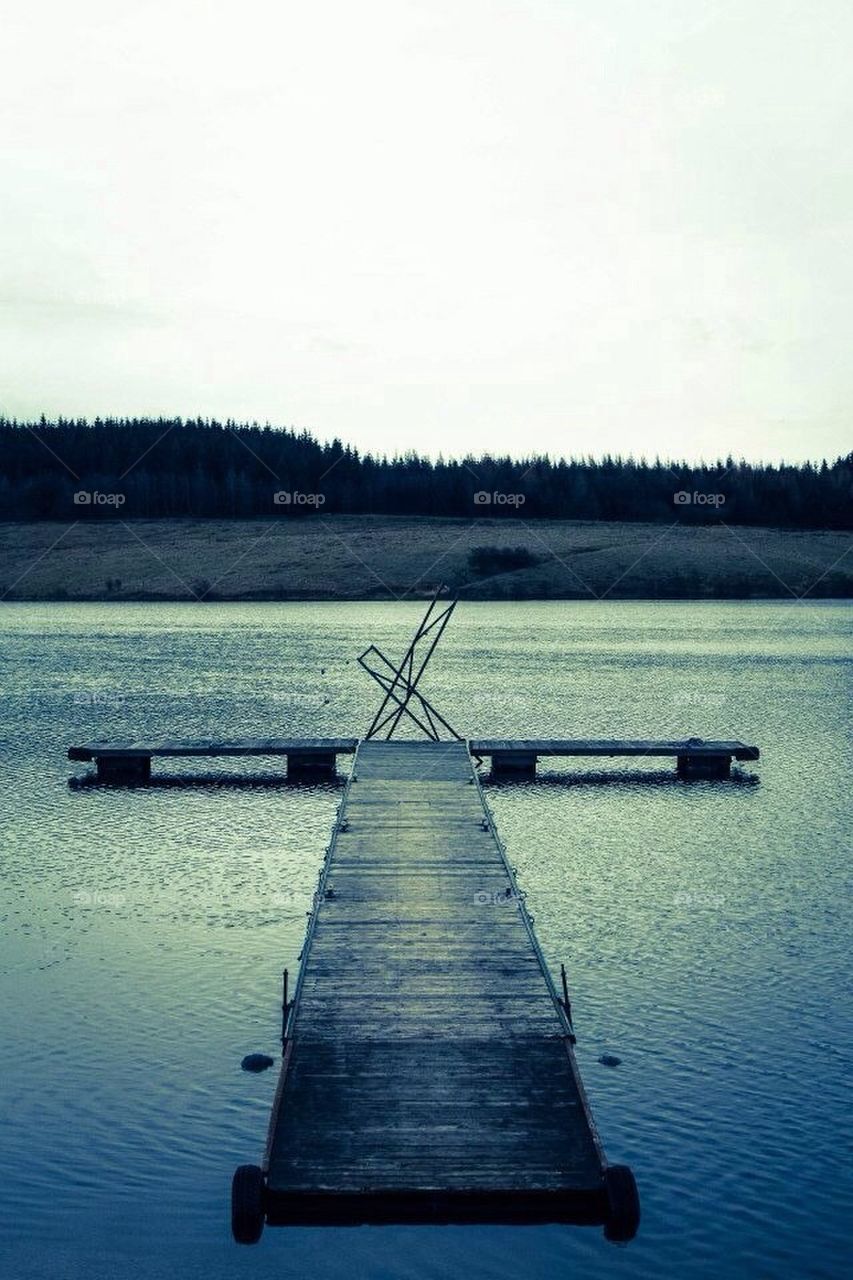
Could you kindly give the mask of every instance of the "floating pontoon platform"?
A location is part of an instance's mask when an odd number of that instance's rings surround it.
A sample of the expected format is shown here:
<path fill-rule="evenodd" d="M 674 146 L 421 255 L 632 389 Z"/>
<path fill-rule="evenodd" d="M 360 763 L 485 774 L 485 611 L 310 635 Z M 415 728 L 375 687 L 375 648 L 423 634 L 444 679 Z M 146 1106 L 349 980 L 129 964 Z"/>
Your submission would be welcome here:
<path fill-rule="evenodd" d="M 288 777 L 334 776 L 339 755 L 351 755 L 357 750 L 359 738 L 283 738 L 222 741 L 207 740 L 109 743 L 96 743 L 68 748 L 68 759 L 96 763 L 95 781 L 109 785 L 144 785 L 150 781 L 152 758 L 249 757 L 286 756 Z M 728 778 L 732 761 L 758 761 L 759 749 L 739 741 L 708 741 L 694 738 L 679 740 L 472 739 L 469 744 L 473 757 L 490 759 L 494 776 L 534 777 L 539 757 L 622 757 L 638 758 L 675 757 L 678 775 L 684 778 Z"/>
<path fill-rule="evenodd" d="M 556 991 L 481 791 L 469 751 L 463 742 L 361 742 L 336 821 L 302 955 L 302 965 L 284 1033 L 284 1054 L 263 1165 L 238 1168 L 233 1185 L 232 1228 L 238 1242 L 255 1242 L 266 1224 L 465 1223 L 572 1223 L 604 1226 L 609 1239 L 628 1240 L 637 1232 L 640 1202 L 629 1168 L 607 1164 L 574 1059 L 570 1004 Z"/>

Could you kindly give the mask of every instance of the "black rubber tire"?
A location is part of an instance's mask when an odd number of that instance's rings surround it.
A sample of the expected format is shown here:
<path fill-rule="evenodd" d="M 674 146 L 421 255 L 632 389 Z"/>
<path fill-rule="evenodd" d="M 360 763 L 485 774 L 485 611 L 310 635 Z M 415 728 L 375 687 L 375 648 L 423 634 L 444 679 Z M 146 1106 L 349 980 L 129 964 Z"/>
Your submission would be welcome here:
<path fill-rule="evenodd" d="M 640 1221 L 640 1204 L 638 1190 L 634 1176 L 630 1168 L 625 1165 L 612 1165 L 605 1170 L 605 1186 L 608 1204 L 608 1217 L 604 1227 L 604 1235 L 607 1240 L 615 1242 L 627 1242 L 635 1237 Z"/>
<path fill-rule="evenodd" d="M 242 1165 L 235 1170 L 232 1183 L 231 1218 L 232 1232 L 235 1242 L 242 1244 L 254 1244 L 261 1238 L 265 1220 L 265 1198 L 264 1175 L 262 1169 L 255 1165 Z"/>

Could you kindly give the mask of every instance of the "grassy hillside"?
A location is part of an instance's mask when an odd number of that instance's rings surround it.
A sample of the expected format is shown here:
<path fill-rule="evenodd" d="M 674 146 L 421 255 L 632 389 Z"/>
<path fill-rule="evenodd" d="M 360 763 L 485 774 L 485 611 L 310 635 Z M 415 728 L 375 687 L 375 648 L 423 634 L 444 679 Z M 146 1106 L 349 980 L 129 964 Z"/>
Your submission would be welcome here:
<path fill-rule="evenodd" d="M 853 559 L 849 533 L 732 527 L 502 519 L 482 520 L 374 517 L 314 516 L 303 519 L 232 521 L 209 520 L 83 521 L 71 527 L 49 522 L 0 524 L 0 595 L 9 600 L 372 599 L 424 595 L 442 581 L 471 599 L 534 598 L 772 598 L 853 596 Z"/>
<path fill-rule="evenodd" d="M 66 529 L 51 522 L 0 525 L 0 593 L 6 600 L 379 599 L 428 594 L 442 581 L 469 599 L 595 599 L 772 598 L 853 596 L 853 560 L 849 535 L 837 532 L 614 524 L 578 521 L 456 520 L 351 516 L 334 516 L 276 521 L 161 520 L 84 522 Z"/>

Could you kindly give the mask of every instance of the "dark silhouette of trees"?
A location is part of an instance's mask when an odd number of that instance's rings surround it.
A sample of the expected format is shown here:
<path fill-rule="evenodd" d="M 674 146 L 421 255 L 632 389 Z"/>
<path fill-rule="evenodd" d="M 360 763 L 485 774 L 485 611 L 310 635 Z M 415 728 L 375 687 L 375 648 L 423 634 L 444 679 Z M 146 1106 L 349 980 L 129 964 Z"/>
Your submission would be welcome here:
<path fill-rule="evenodd" d="M 490 457 L 430 460 L 411 452 L 391 458 L 365 455 L 337 440 L 323 445 L 306 432 L 207 420 L 96 419 L 92 422 L 62 419 L 26 424 L 0 419 L 0 518 L 8 520 L 188 517 L 245 518 L 279 515 L 288 519 L 335 513 L 468 517 L 538 517 L 567 519 L 750 524 L 800 528 L 850 528 L 853 509 L 853 453 L 831 462 L 770 465 L 728 459 L 705 465 L 606 456 L 599 460 Z M 122 496 L 120 506 L 96 499 L 88 503 L 73 500 L 78 493 Z"/>

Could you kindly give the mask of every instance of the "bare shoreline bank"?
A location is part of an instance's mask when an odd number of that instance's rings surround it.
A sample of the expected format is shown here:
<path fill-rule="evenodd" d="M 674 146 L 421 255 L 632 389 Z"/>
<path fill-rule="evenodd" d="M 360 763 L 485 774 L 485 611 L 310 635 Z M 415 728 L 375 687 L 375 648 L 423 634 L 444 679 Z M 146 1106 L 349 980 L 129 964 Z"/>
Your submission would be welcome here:
<path fill-rule="evenodd" d="M 441 582 L 469 600 L 614 599 L 841 599 L 853 597 L 853 542 L 845 531 L 776 529 L 741 526 L 534 520 L 315 515 L 304 519 L 256 520 L 84 520 L 64 526 L 53 521 L 0 523 L 0 597 L 6 601 L 295 601 L 409 599 L 429 595 Z"/>

